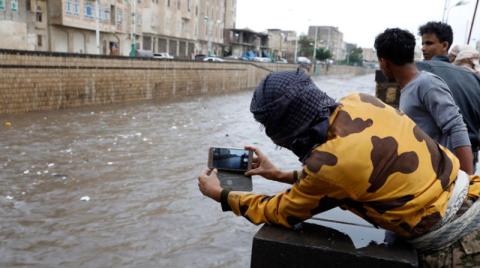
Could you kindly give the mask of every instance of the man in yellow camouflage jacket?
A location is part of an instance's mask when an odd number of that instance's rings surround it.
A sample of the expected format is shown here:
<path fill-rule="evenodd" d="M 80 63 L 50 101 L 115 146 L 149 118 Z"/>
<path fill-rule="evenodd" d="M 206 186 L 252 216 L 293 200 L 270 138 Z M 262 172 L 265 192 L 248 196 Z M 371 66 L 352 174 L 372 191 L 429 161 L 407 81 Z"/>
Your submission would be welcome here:
<path fill-rule="evenodd" d="M 314 215 L 338 206 L 351 211 L 375 225 L 394 232 L 412 243 L 420 252 L 424 264 L 438 264 L 439 258 L 444 258 L 439 263 L 480 263 L 480 241 L 474 240 L 480 225 L 480 202 L 475 202 L 480 194 L 480 177 L 468 175 L 459 169 L 459 161 L 451 152 L 431 139 L 405 115 L 370 95 L 360 93 L 346 96 L 337 103 L 317 88 L 308 76 L 301 72 L 279 72 L 270 74 L 256 89 L 251 104 L 251 110 L 256 120 L 264 126 L 266 133 L 275 144 L 293 151 L 304 165 L 302 171 L 283 171 L 274 166 L 260 150 L 254 147 L 245 147 L 256 152 L 252 167 L 246 175 L 259 175 L 269 179 L 293 184 L 291 189 L 273 196 L 222 190 L 215 170 L 205 170 L 199 177 L 199 188 L 203 194 L 221 203 L 222 209 L 244 217 L 253 223 L 279 224 L 290 228 Z M 463 255 L 452 253 L 465 241 L 469 244 Z"/>

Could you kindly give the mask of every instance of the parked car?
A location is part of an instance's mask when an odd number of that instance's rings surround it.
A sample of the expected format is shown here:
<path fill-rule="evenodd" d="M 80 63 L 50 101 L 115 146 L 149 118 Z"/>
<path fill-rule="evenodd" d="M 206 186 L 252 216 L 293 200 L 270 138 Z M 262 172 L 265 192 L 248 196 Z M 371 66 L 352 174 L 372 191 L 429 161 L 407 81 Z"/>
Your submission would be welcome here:
<path fill-rule="evenodd" d="M 158 59 L 173 59 L 175 58 L 168 53 L 166 52 L 162 52 L 160 53 L 155 53 L 153 54 L 153 58 Z"/>
<path fill-rule="evenodd" d="M 275 62 L 278 63 L 287 64 L 288 62 L 286 59 L 282 58 L 279 59 Z"/>
<path fill-rule="evenodd" d="M 259 62 L 270 63 L 272 62 L 270 58 L 266 57 L 256 57 L 252 60 Z"/>
<path fill-rule="evenodd" d="M 297 63 L 300 64 L 311 64 L 311 60 L 305 57 L 298 57 L 297 59 Z"/>
<path fill-rule="evenodd" d="M 225 60 L 215 56 L 211 56 L 203 58 L 203 61 L 214 62 L 224 62 Z"/>
<path fill-rule="evenodd" d="M 203 61 L 204 58 L 207 57 L 206 55 L 202 54 L 198 54 L 194 56 L 194 60 L 197 61 Z"/>
<path fill-rule="evenodd" d="M 136 57 L 143 58 L 152 58 L 153 56 L 153 52 L 149 50 L 147 50 L 137 49 L 136 53 Z"/>
<path fill-rule="evenodd" d="M 238 56 L 231 55 L 229 56 L 227 56 L 222 59 L 233 61 L 241 60 L 240 59 Z"/>

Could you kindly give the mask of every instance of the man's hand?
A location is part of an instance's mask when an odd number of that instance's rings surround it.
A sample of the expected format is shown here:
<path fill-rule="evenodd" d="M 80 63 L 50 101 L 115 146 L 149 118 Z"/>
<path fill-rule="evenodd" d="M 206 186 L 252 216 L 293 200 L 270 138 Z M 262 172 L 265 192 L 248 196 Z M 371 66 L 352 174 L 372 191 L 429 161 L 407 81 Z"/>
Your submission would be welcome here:
<path fill-rule="evenodd" d="M 198 178 L 198 183 L 199 189 L 202 193 L 204 195 L 211 198 L 219 203 L 221 198 L 222 187 L 220 186 L 220 182 L 217 175 L 217 171 L 216 169 L 210 170 L 212 169 L 205 169 Z"/>
<path fill-rule="evenodd" d="M 282 171 L 275 166 L 258 148 L 251 146 L 245 146 L 245 149 L 254 152 L 252 163 L 252 169 L 248 170 L 245 174 L 246 176 L 259 175 L 267 179 L 279 182 L 287 183 L 291 184 L 295 183 L 297 179 L 294 172 L 286 172 Z"/>
<path fill-rule="evenodd" d="M 251 146 L 245 146 L 245 150 L 253 151 L 254 153 L 252 164 L 252 169 L 248 170 L 245 174 L 246 176 L 259 175 L 267 179 L 271 180 L 278 181 L 281 171 L 262 153 L 258 148 Z"/>

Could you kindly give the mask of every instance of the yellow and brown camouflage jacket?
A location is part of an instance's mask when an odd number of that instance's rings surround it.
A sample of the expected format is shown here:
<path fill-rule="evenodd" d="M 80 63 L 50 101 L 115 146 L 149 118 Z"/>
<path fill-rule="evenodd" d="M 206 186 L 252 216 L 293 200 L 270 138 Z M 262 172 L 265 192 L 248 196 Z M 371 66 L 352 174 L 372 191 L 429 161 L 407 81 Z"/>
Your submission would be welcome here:
<path fill-rule="evenodd" d="M 342 99 L 339 106 L 329 118 L 329 128 L 327 141 L 315 148 L 305 162 L 299 179 L 286 191 L 273 196 L 227 191 L 222 192 L 222 208 L 243 216 L 255 224 L 266 223 L 290 227 L 321 212 L 337 206 L 349 210 L 370 222 L 405 237 L 416 237 L 429 231 L 443 217 L 459 168 L 459 160 L 447 149 L 439 145 L 418 128 L 411 119 L 372 96 L 364 94 L 352 94 Z M 476 199 L 480 194 L 480 176 L 472 176 L 468 197 Z"/>

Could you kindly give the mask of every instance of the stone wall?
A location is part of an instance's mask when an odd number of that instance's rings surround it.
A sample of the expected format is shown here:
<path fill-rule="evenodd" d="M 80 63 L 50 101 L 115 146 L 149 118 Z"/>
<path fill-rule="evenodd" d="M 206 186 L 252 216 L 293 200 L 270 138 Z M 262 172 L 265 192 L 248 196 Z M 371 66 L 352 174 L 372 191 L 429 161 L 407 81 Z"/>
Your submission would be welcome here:
<path fill-rule="evenodd" d="M 172 98 L 193 95 L 221 93 L 254 88 L 270 71 L 285 70 L 294 70 L 298 66 L 287 64 L 229 63 L 182 61 L 167 61 L 148 59 L 134 59 L 126 57 L 109 57 L 86 55 L 81 56 L 72 54 L 31 52 L 22 51 L 0 50 L 0 114 L 58 109 L 83 106 L 146 100 Z"/>

